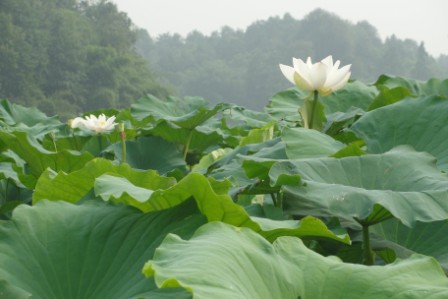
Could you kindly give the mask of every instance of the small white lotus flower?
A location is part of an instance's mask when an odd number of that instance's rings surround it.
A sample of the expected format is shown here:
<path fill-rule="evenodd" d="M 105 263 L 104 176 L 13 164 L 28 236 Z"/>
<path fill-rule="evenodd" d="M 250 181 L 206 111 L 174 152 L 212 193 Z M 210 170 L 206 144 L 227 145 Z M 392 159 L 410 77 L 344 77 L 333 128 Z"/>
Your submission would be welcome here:
<path fill-rule="evenodd" d="M 88 130 L 97 133 L 107 132 L 113 130 L 117 123 L 114 122 L 116 117 L 114 116 L 107 118 L 103 113 L 97 117 L 94 115 L 86 116 L 85 118 L 77 117 L 70 122 L 70 127 L 73 128 L 87 129 Z"/>
<path fill-rule="evenodd" d="M 343 87 L 348 81 L 351 74 L 350 69 L 351 65 L 347 65 L 339 69 L 340 61 L 338 60 L 333 65 L 333 59 L 331 55 L 318 62 L 313 64 L 309 56 L 306 63 L 299 59 L 293 58 L 293 67 L 280 64 L 280 68 L 284 76 L 291 82 L 303 90 L 312 92 L 317 90 L 320 95 L 325 96 Z"/>

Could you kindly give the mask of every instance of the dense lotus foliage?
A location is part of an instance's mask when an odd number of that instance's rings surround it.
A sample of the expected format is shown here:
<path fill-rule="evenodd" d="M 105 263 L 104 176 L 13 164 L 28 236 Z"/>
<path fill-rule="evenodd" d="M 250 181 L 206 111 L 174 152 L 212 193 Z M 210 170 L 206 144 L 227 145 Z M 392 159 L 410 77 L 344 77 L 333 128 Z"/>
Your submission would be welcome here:
<path fill-rule="evenodd" d="M 71 299 L 210 298 L 303 299 L 348 298 L 378 299 L 387 298 L 448 298 L 448 106 L 448 80 L 433 79 L 426 82 L 382 75 L 373 85 L 354 80 L 316 102 L 313 129 L 308 129 L 299 112 L 309 96 L 295 87 L 275 94 L 261 113 L 227 103 L 210 107 L 203 98 L 159 98 L 149 96 L 139 99 L 127 109 L 90 111 L 76 120 L 84 122 L 97 119 L 102 129 L 96 130 L 88 124 L 71 126 L 57 117 L 49 117 L 36 109 L 17 105 L 4 100 L 0 101 L 0 298 Z"/>

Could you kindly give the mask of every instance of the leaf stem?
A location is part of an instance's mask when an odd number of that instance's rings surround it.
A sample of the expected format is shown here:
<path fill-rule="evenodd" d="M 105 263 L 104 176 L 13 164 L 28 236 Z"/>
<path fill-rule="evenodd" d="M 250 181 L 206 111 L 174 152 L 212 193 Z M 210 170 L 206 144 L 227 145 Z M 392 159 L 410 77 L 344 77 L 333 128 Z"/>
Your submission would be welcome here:
<path fill-rule="evenodd" d="M 96 136 L 98 137 L 99 153 L 98 155 L 101 156 L 102 148 L 103 148 L 102 141 L 102 136 L 103 135 L 99 134 Z"/>
<path fill-rule="evenodd" d="M 75 146 L 75 150 L 79 151 L 80 149 L 78 144 L 77 135 L 76 137 L 74 129 L 71 129 L 72 137 L 72 138 L 74 141 Z"/>
<path fill-rule="evenodd" d="M 363 244 L 364 260 L 364 264 L 367 265 L 374 265 L 374 253 L 371 248 L 370 238 L 369 229 L 369 225 L 365 224 L 362 224 L 363 232 Z"/>
<path fill-rule="evenodd" d="M 311 112 L 310 121 L 308 127 L 310 129 L 314 128 L 313 127 L 313 125 L 315 114 L 316 108 L 318 100 L 318 92 L 316 89 L 313 93 L 313 98 Z"/>
<path fill-rule="evenodd" d="M 275 207 L 282 208 L 283 204 L 283 192 L 281 191 L 279 191 L 275 193 L 270 193 L 270 195 L 272 199 L 273 203 Z"/>
<path fill-rule="evenodd" d="M 54 163 L 55 163 L 55 171 L 58 171 L 58 164 L 59 158 L 58 151 L 55 139 L 55 133 L 53 132 L 50 133 L 50 138 L 52 142 L 56 155 Z"/>
<path fill-rule="evenodd" d="M 189 135 L 186 143 L 184 149 L 183 154 L 183 158 L 186 163 L 186 161 L 187 156 L 189 149 L 193 133 L 193 129 L 191 129 L 189 133 Z"/>
<path fill-rule="evenodd" d="M 54 149 L 57 154 L 58 152 L 58 151 L 55 139 L 55 134 L 56 133 L 52 132 L 51 131 L 50 136 Z"/>
<path fill-rule="evenodd" d="M 275 207 L 277 207 L 278 204 L 277 199 L 274 193 L 270 193 L 271 198 Z"/>
<path fill-rule="evenodd" d="M 126 149 L 126 134 L 124 129 L 124 125 L 122 122 L 119 126 L 119 134 L 121 142 L 121 164 L 126 163 L 126 154 L 127 156 Z"/>

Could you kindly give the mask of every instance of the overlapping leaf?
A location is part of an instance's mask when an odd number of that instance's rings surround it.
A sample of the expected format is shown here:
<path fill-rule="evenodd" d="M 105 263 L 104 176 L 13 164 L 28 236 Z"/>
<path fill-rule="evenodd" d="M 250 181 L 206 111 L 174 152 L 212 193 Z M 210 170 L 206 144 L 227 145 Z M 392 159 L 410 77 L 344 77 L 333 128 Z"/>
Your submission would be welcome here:
<path fill-rule="evenodd" d="M 44 201 L 33 207 L 21 206 L 16 209 L 12 220 L 0 222 L 0 278 L 9 284 L 0 283 L 0 294 L 6 291 L 27 292 L 37 299 L 55 299 L 68 298 L 91 299 L 106 298 L 113 299 L 164 298 L 190 298 L 184 290 L 157 290 L 153 282 L 144 278 L 140 272 L 144 262 L 152 257 L 155 249 L 169 232 L 188 237 L 205 221 L 203 217 L 197 214 L 195 205 L 191 202 L 170 210 L 149 214 L 143 214 L 135 209 L 98 203 L 75 205 L 63 202 L 54 202 Z M 10 299 L 15 298 L 29 298 L 25 297 L 1 297 Z"/>
<path fill-rule="evenodd" d="M 139 99 L 136 103 L 132 105 L 131 114 L 137 119 L 143 119 L 148 117 L 153 118 L 157 121 L 162 120 L 166 120 L 175 124 L 181 128 L 192 130 L 225 108 L 226 104 L 218 104 L 213 109 L 207 108 L 208 104 L 204 99 L 196 97 L 187 97 L 182 100 L 174 97 L 170 97 L 166 99 L 162 100 L 152 96 L 147 96 L 149 97 Z"/>
<path fill-rule="evenodd" d="M 378 239 L 378 246 L 383 246 L 394 250 L 398 257 L 405 258 L 416 252 L 417 253 L 424 254 L 436 258 L 443 268 L 448 273 L 448 220 L 437 221 L 428 223 L 417 222 L 415 226 L 411 228 L 405 226 L 395 219 L 391 219 L 373 226 L 370 231 L 385 240 L 385 242 Z"/>
<path fill-rule="evenodd" d="M 306 218 L 299 221 L 276 221 L 259 218 L 251 218 L 242 206 L 235 204 L 227 194 L 216 193 L 213 187 L 214 184 L 221 184 L 209 180 L 202 175 L 197 173 L 191 173 L 174 186 L 165 190 L 157 190 L 145 189 L 137 186 L 122 178 L 112 177 L 105 175 L 98 178 L 95 182 L 95 193 L 104 199 L 128 204 L 136 207 L 145 212 L 167 209 L 178 205 L 192 197 L 196 200 L 199 209 L 207 218 L 209 222 L 214 221 L 220 221 L 237 226 L 248 227 L 264 236 L 269 240 L 275 240 L 278 236 L 285 235 L 292 235 L 304 237 L 316 237 L 327 238 L 348 243 L 348 235 L 338 236 L 333 233 L 318 219 L 311 217 Z M 228 190 L 229 185 L 226 186 Z"/>
<path fill-rule="evenodd" d="M 326 158 L 281 162 L 271 168 L 271 181 L 275 182 L 280 175 L 290 174 L 295 176 L 299 175 L 304 185 L 299 187 L 285 187 L 285 202 L 287 211 L 293 214 L 300 214 L 331 217 L 336 216 L 346 220 L 357 219 L 366 224 L 372 224 L 387 219 L 391 214 L 410 227 L 417 221 L 427 222 L 448 219 L 448 177 L 436 169 L 434 158 L 425 153 L 416 152 L 407 147 L 400 147 L 383 154 L 349 157 L 338 159 Z"/>
<path fill-rule="evenodd" d="M 350 129 L 366 142 L 368 151 L 372 153 L 382 153 L 387 151 L 396 146 L 405 144 L 410 145 L 418 151 L 424 151 L 429 153 L 437 158 L 437 165 L 441 170 L 448 171 L 448 128 L 448 99 L 435 96 L 429 97 L 403 100 L 395 104 L 380 108 L 367 113 L 354 124 Z"/>
<path fill-rule="evenodd" d="M 153 277 L 160 288 L 182 287 L 192 293 L 194 298 L 214 298 L 218 299 L 237 298 L 252 298 L 317 299 L 336 298 L 359 299 L 419 298 L 441 299 L 448 296 L 448 280 L 434 260 L 428 257 L 418 256 L 386 266 L 376 266 L 370 267 L 344 263 L 332 257 L 325 258 L 310 250 L 297 238 L 281 237 L 272 244 L 268 243 L 258 235 L 249 230 L 215 222 L 207 224 L 198 229 L 193 237 L 187 241 L 173 234 L 168 235 L 149 262 L 144 266 L 144 272 L 148 277 Z"/>
<path fill-rule="evenodd" d="M 42 147 L 42 146 L 36 139 L 25 132 L 15 131 L 9 133 L 4 131 L 0 131 L 0 140 L 6 144 L 8 148 L 14 152 L 27 163 L 30 173 L 36 177 L 40 176 L 44 171 L 45 169 L 50 168 L 56 171 L 64 171 L 68 172 L 79 169 L 94 157 L 90 153 L 64 150 L 60 151 L 50 151 Z"/>
<path fill-rule="evenodd" d="M 173 144 L 166 141 L 161 138 L 152 136 L 150 137 L 141 137 L 134 141 L 126 141 L 126 162 L 132 167 L 138 169 L 153 169 L 159 171 L 162 175 L 175 169 L 180 169 L 185 170 L 186 164 L 182 157 L 182 156 L 177 147 Z M 122 150 L 120 142 L 111 146 L 116 156 L 121 160 L 122 154 Z"/>
<path fill-rule="evenodd" d="M 434 78 L 427 81 L 422 81 L 400 77 L 385 75 L 381 75 L 375 84 L 379 89 L 386 88 L 392 89 L 401 87 L 406 89 L 410 92 L 412 96 L 416 97 L 421 96 L 437 95 L 439 96 L 448 97 L 448 79 L 442 80 Z"/>
<path fill-rule="evenodd" d="M 127 164 L 114 165 L 111 161 L 99 158 L 96 158 L 85 165 L 82 169 L 69 173 L 62 172 L 56 173 L 51 170 L 47 170 L 42 174 L 37 183 L 33 198 L 34 203 L 44 199 L 53 200 L 62 200 L 74 203 L 80 201 L 93 187 L 96 178 L 106 173 L 119 175 L 124 177 L 129 181 L 136 185 L 153 190 L 161 188 L 164 189 L 175 184 L 176 179 L 160 176 L 157 171 L 151 170 L 145 171 L 133 169 Z"/>
<path fill-rule="evenodd" d="M 282 132 L 282 139 L 286 145 L 286 152 L 289 159 L 299 159 L 321 157 L 329 156 L 335 153 L 345 147 L 345 145 L 327 135 L 314 130 L 310 130 L 301 128 L 285 128 Z"/>
<path fill-rule="evenodd" d="M 8 127 L 12 127 L 16 130 L 27 132 L 31 134 L 36 138 L 41 138 L 48 133 L 56 131 L 64 125 L 55 117 L 49 117 L 34 107 L 26 107 L 9 102 L 5 100 L 0 100 L 0 120 L 4 122 Z"/>
<path fill-rule="evenodd" d="M 359 81 L 354 81 L 348 83 L 345 87 L 328 96 L 319 98 L 323 105 L 325 113 L 329 114 L 337 112 L 346 112 L 352 107 L 357 107 L 366 111 L 378 92 L 374 86 L 369 86 Z M 280 92 L 273 96 L 270 102 L 264 110 L 278 120 L 283 119 L 291 121 L 299 121 L 298 110 L 303 104 L 308 95 L 302 91 L 295 89 L 291 89 Z"/>

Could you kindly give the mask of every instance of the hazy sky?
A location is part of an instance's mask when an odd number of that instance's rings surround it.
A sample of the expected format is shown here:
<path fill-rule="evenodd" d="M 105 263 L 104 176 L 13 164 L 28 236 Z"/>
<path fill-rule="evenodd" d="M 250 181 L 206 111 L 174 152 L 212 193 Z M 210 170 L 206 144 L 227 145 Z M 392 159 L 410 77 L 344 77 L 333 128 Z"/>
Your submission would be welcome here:
<path fill-rule="evenodd" d="M 120 10 L 126 12 L 137 26 L 146 29 L 153 38 L 163 33 L 178 33 L 184 36 L 192 30 L 197 30 L 205 34 L 209 34 L 213 31 L 219 30 L 222 26 L 227 25 L 233 28 L 244 29 L 256 20 L 264 20 L 272 16 L 282 16 L 286 13 L 290 13 L 295 19 L 301 19 L 314 9 L 319 8 L 335 13 L 340 17 L 355 23 L 362 20 L 366 20 L 377 29 L 381 39 L 394 34 L 401 39 L 410 38 L 419 42 L 423 41 L 428 52 L 433 55 L 448 54 L 448 0 L 113 0 Z"/>

